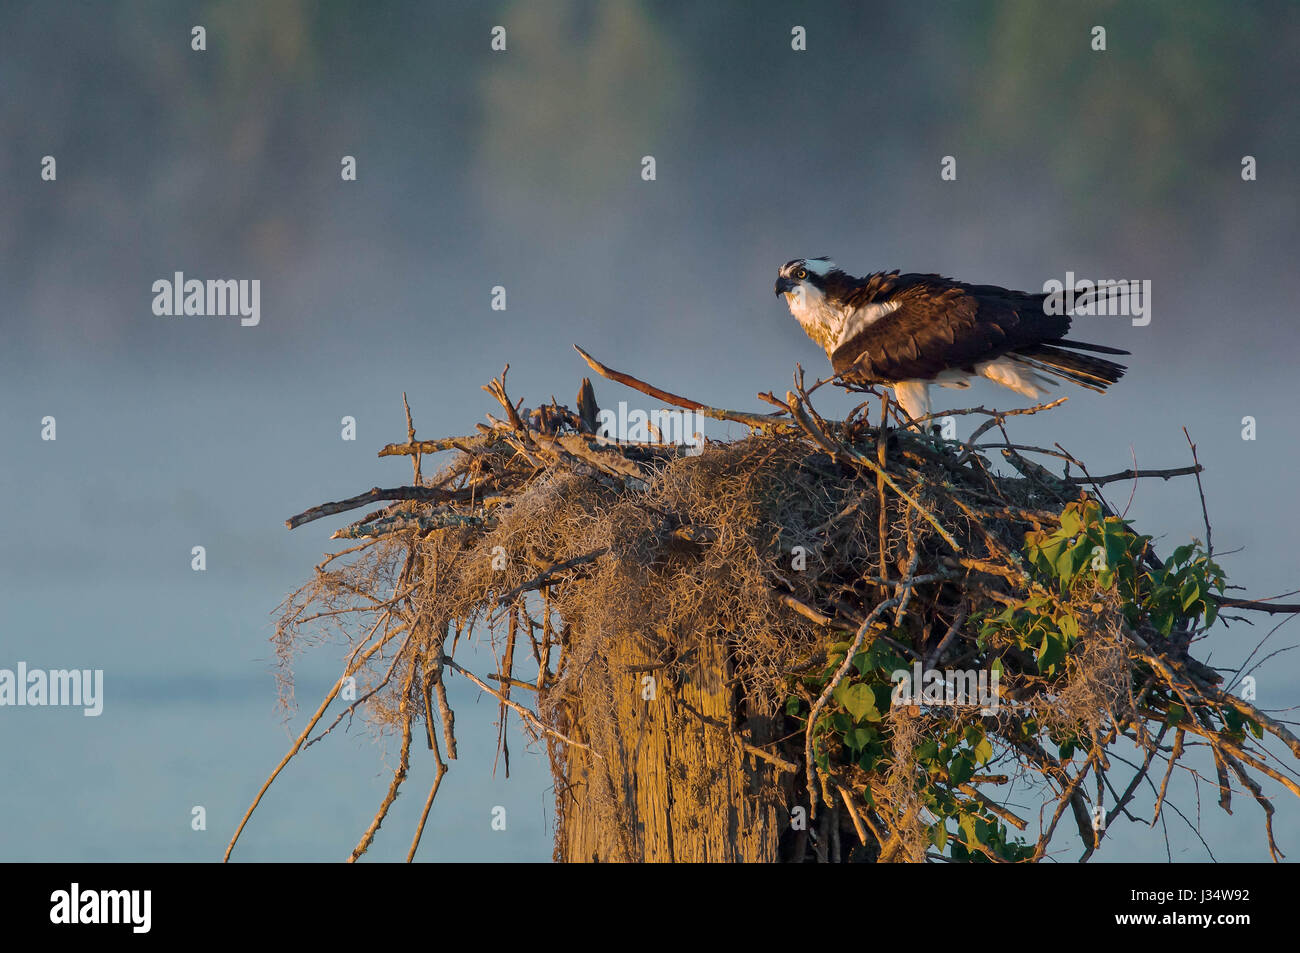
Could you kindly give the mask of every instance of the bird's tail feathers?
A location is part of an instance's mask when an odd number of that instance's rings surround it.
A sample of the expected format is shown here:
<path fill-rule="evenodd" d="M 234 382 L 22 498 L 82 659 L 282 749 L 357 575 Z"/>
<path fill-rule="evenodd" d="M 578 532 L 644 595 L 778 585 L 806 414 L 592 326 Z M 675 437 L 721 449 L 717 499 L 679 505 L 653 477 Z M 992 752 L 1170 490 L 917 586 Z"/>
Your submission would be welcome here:
<path fill-rule="evenodd" d="M 1060 339 L 1052 343 L 1055 345 L 1067 347 L 1076 350 L 1119 355 L 1128 355 L 1132 353 L 1123 349 L 1064 339 Z"/>
<path fill-rule="evenodd" d="M 1118 381 L 1126 371 L 1126 367 L 1111 361 L 1082 354 L 1074 353 L 1052 345 L 1041 344 L 1019 350 L 1010 355 L 1017 361 L 1030 366 L 1039 371 L 1065 379 L 1091 390 L 1102 392 L 1110 385 Z"/>

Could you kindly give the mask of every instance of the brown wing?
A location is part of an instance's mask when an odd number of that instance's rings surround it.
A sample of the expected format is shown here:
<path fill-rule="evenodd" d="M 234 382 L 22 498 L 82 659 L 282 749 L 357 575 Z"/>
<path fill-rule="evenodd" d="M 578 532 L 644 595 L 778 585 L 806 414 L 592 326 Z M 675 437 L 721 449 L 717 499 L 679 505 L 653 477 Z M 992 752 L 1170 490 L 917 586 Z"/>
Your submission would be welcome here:
<path fill-rule="evenodd" d="M 1058 340 L 1069 330 L 1069 317 L 1044 314 L 1043 297 L 992 286 L 973 286 L 932 275 L 891 275 L 871 275 L 845 296 L 853 307 L 897 301 L 898 309 L 862 327 L 830 355 L 835 372 L 851 380 L 884 382 L 932 378 L 943 370 L 954 368 L 972 372 L 974 365 L 1022 347 Z"/>

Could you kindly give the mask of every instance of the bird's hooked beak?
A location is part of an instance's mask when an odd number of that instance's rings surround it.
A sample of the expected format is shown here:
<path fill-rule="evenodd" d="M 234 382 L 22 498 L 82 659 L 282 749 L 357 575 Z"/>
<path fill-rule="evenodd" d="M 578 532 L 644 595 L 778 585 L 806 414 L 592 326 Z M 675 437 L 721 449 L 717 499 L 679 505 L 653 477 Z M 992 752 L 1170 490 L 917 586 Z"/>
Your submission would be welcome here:
<path fill-rule="evenodd" d="M 775 294 L 779 295 L 785 293 L 793 291 L 797 287 L 796 283 L 786 276 L 780 276 L 775 283 Z"/>

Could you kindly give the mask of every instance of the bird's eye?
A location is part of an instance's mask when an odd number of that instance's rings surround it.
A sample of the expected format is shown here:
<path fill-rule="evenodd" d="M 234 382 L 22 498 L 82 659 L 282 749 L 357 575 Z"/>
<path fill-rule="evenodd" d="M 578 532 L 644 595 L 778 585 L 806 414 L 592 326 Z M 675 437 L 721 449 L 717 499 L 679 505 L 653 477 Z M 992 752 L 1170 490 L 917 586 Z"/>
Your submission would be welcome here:
<path fill-rule="evenodd" d="M 806 269 L 800 268 L 796 273 L 796 278 L 802 280 L 807 278 L 807 273 Z"/>

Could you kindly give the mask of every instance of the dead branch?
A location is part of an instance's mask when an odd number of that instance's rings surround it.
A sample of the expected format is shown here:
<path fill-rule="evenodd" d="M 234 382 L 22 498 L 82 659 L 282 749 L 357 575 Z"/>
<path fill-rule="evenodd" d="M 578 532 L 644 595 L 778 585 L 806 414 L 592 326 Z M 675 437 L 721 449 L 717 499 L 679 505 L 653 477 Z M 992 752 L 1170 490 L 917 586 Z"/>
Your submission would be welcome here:
<path fill-rule="evenodd" d="M 736 421 L 758 429 L 789 428 L 790 422 L 777 415 L 762 415 L 739 411 L 718 409 L 655 387 L 630 375 L 608 368 L 575 344 L 574 348 L 594 370 L 602 376 L 675 406 L 694 411 L 715 419 Z"/>

